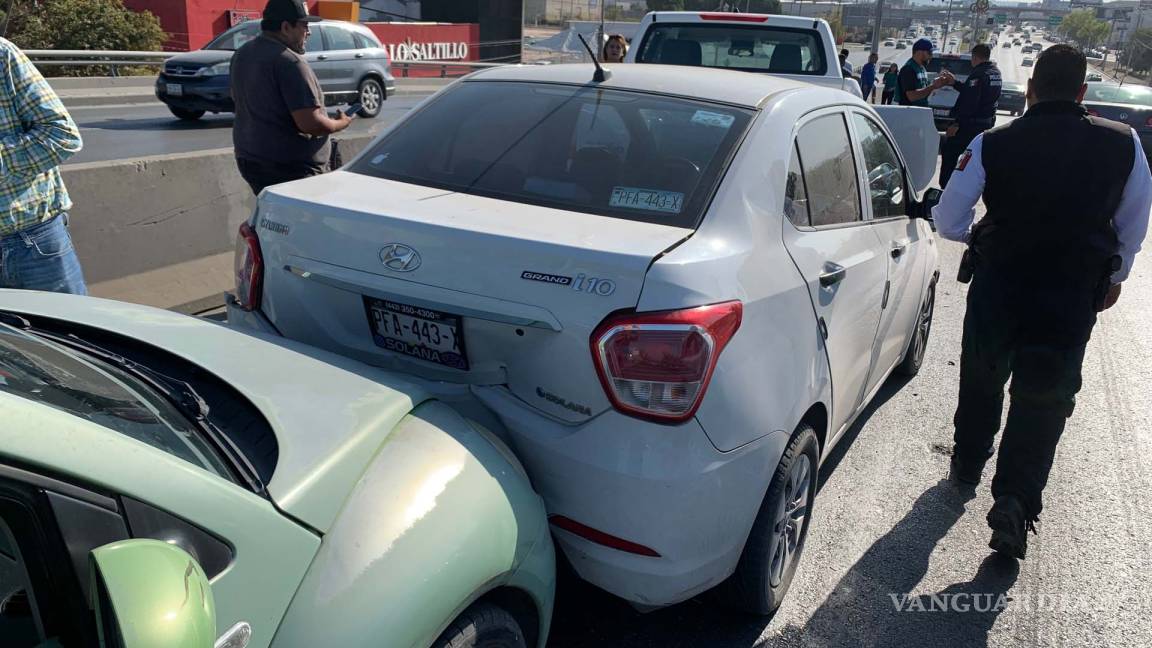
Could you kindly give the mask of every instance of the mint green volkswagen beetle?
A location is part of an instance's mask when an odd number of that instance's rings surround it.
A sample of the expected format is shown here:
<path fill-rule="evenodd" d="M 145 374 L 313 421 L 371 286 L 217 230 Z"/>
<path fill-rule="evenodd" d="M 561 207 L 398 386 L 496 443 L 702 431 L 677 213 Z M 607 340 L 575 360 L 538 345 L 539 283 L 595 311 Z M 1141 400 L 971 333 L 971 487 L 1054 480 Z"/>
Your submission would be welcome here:
<path fill-rule="evenodd" d="M 554 595 L 554 553 L 541 500 L 507 447 L 483 427 L 386 372 L 281 339 L 268 341 L 211 322 L 144 307 L 66 295 L 0 290 L 0 643 L 4 646 L 120 646 L 131 648 L 360 647 L 543 647 L 548 631 Z"/>

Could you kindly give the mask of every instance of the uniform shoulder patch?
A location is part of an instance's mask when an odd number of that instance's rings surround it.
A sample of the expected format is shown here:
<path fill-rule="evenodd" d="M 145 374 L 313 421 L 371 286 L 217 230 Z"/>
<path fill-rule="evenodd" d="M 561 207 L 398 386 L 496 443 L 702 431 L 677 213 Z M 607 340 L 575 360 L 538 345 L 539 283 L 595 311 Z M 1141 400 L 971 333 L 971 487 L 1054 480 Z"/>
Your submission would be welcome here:
<path fill-rule="evenodd" d="M 967 165 L 972 157 L 972 153 L 970 149 L 967 149 L 959 158 L 957 162 L 956 171 L 964 171 Z"/>

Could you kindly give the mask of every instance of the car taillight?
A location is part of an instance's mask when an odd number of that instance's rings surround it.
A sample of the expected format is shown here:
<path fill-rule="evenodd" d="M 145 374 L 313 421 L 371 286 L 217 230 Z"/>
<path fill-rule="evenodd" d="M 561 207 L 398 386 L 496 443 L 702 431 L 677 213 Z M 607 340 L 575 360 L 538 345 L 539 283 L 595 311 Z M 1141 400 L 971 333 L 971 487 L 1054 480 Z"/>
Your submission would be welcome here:
<path fill-rule="evenodd" d="M 1145 126 L 1151 128 L 1152 128 L 1152 116 L 1150 116 L 1146 119 L 1145 124 Z"/>
<path fill-rule="evenodd" d="M 248 311 L 253 311 L 259 309 L 262 296 L 263 264 L 262 254 L 258 237 L 250 225 L 246 221 L 240 227 L 236 245 L 234 264 L 236 283 L 236 298 L 241 309 Z"/>
<path fill-rule="evenodd" d="M 648 313 L 632 313 L 610 317 L 597 328 L 591 339 L 592 352 L 598 375 L 613 406 L 622 413 L 650 420 L 673 423 L 688 420 L 694 415 L 704 395 L 720 354 L 740 326 L 742 318 L 742 303 L 737 300 L 718 304 L 680 310 Z"/>

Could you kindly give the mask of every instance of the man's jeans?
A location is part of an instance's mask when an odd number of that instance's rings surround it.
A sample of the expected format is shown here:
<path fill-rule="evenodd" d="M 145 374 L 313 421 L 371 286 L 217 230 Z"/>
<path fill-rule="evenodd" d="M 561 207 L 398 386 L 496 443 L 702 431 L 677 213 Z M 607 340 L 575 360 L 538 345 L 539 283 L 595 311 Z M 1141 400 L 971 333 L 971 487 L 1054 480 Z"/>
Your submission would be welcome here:
<path fill-rule="evenodd" d="M 9 235 L 0 236 L 0 288 L 9 288 L 35 290 L 86 295 L 87 291 L 80 265 L 67 230 L 67 214 L 63 214 L 43 223 Z"/>

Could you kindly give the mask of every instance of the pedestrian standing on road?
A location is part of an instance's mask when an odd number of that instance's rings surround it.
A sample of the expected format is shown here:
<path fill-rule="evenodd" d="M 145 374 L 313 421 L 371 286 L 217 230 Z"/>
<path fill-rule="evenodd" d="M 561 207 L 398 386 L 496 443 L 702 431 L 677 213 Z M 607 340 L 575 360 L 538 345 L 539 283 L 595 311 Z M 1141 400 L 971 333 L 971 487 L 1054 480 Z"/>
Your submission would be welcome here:
<path fill-rule="evenodd" d="M 11 42 L 0 37 L 0 287 L 80 294 L 87 294 L 83 273 L 67 229 L 68 211 L 72 206 L 58 166 L 82 149 L 80 131 L 56 94 L 29 59 Z"/>
<path fill-rule="evenodd" d="M 1002 88 L 1001 72 L 991 60 L 991 50 L 988 45 L 978 44 L 971 49 L 973 68 L 964 82 L 954 82 L 953 86 L 959 94 L 956 102 L 949 114 L 954 123 L 946 130 L 946 138 L 942 147 L 942 159 L 940 175 L 940 186 L 945 187 L 961 155 L 975 137 L 995 125 L 996 111 Z"/>
<path fill-rule="evenodd" d="M 881 105 L 892 105 L 897 88 L 898 80 L 898 66 L 893 62 L 884 74 L 883 81 L 883 89 L 881 97 Z"/>
<path fill-rule="evenodd" d="M 919 39 L 914 43 L 912 56 L 898 73 L 897 84 L 896 103 L 904 105 L 928 107 L 928 97 L 936 90 L 954 82 L 954 78 L 949 71 L 944 70 L 930 83 L 928 83 L 926 66 L 931 59 L 933 47 L 931 42 L 927 39 Z"/>
<path fill-rule="evenodd" d="M 1079 104 L 1085 92 L 1086 58 L 1077 48 L 1056 44 L 1041 54 L 1027 88 L 1028 111 L 1019 119 L 976 136 L 964 152 L 933 216 L 940 236 L 969 244 L 959 279 L 970 279 L 964 326 L 951 478 L 961 483 L 978 484 L 1001 423 L 1004 386 L 1011 375 L 1010 403 L 991 489 L 995 501 L 986 519 L 992 530 L 991 549 L 1021 559 L 1026 555 L 1028 529 L 1034 532 L 1055 452 L 1081 385 L 1081 366 L 1097 313 L 1115 305 L 1147 231 L 1152 199 L 1152 176 L 1137 133 L 1127 125 L 1092 116 Z M 987 214 L 972 228 L 975 204 L 983 196 Z M 1017 163 L 1026 154 L 1029 164 Z"/>
<path fill-rule="evenodd" d="M 623 63 L 627 53 L 627 42 L 623 35 L 619 34 L 612 34 L 608 36 L 602 49 L 602 62 L 609 63 Z"/>
<path fill-rule="evenodd" d="M 877 74 L 877 68 L 878 54 L 874 52 L 869 55 L 868 62 L 862 67 L 860 77 L 860 83 L 863 99 L 868 102 L 874 103 L 874 96 Z"/>
<path fill-rule="evenodd" d="M 317 78 L 303 57 L 310 24 L 322 19 L 309 15 L 304 0 L 269 0 L 263 12 L 261 35 L 240 47 L 231 60 L 231 90 L 235 105 L 233 138 L 238 168 L 242 176 L 257 195 L 267 186 L 321 174 L 329 170 L 331 147 L 329 136 L 347 128 L 352 120 L 341 112 L 335 120 L 326 114 L 324 96 Z"/>
<path fill-rule="evenodd" d="M 839 61 L 844 78 L 852 78 L 854 72 L 853 67 L 849 61 L 848 63 L 849 50 L 845 49 L 841 49 L 839 55 Z"/>

